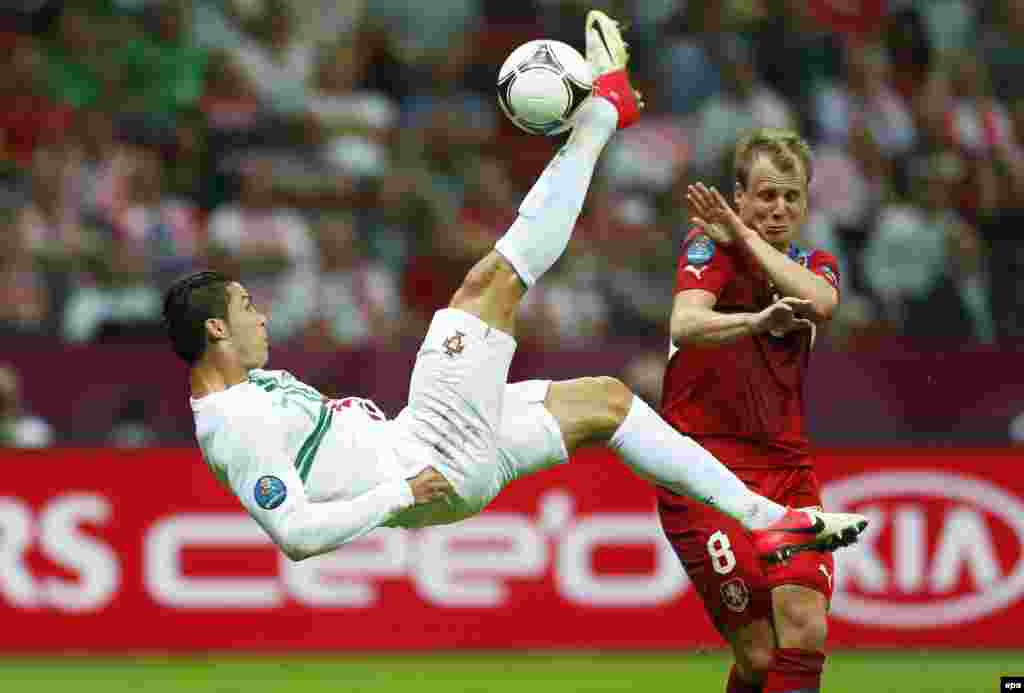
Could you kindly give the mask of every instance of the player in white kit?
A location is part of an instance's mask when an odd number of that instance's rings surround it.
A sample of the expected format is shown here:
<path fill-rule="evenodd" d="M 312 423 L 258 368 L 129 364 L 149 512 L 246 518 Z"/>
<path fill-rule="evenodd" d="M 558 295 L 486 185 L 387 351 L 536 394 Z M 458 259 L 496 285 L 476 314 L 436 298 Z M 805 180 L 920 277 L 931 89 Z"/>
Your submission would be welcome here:
<path fill-rule="evenodd" d="M 206 462 L 283 551 L 295 560 L 327 552 L 380 526 L 413 528 L 459 521 L 480 512 L 511 480 L 565 462 L 575 448 L 587 443 L 607 443 L 642 477 L 709 503 L 742 521 L 768 550 L 830 549 L 851 541 L 862 526 L 860 516 L 791 511 L 753 493 L 699 445 L 674 430 L 618 380 L 605 377 L 506 384 L 515 347 L 515 314 L 523 294 L 565 251 L 601 150 L 614 132 L 636 120 L 641 106 L 625 72 L 627 54 L 616 24 L 596 10 L 587 16 L 587 56 L 596 72 L 593 95 L 580 110 L 570 139 L 549 165 L 520 206 L 520 215 L 492 251 L 469 272 L 448 307 L 435 315 L 413 368 L 408 405 L 391 421 L 370 401 L 356 397 L 331 401 L 287 372 L 262 370 L 268 359 L 267 323 L 242 285 L 214 272 L 200 272 L 181 279 L 165 295 L 164 318 L 174 349 L 189 365 L 196 434 Z"/>

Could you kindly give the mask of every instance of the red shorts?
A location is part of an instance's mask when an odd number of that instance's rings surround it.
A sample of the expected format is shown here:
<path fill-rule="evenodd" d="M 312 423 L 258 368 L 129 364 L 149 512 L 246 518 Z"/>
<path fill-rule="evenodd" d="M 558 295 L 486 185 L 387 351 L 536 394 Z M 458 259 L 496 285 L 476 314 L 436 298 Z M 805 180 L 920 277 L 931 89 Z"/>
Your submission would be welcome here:
<path fill-rule="evenodd" d="M 658 487 L 659 514 L 664 533 L 676 552 L 715 626 L 724 635 L 759 619 L 772 617 L 770 590 L 779 585 L 799 585 L 821 592 L 830 602 L 834 567 L 833 554 L 813 551 L 799 553 L 782 565 L 771 566 L 758 559 L 745 529 L 735 520 L 710 507 Z M 737 469 L 733 470 L 752 490 L 781 504 L 793 507 L 821 506 L 819 483 L 812 469 L 806 466 L 775 469 Z"/>

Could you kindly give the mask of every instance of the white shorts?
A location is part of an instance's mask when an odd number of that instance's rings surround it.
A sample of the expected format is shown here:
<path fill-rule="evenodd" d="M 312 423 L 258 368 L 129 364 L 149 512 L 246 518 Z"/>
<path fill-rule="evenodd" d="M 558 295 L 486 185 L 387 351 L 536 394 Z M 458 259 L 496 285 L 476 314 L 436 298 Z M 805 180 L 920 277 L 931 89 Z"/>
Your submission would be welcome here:
<path fill-rule="evenodd" d="M 436 467 L 453 486 L 458 497 L 444 507 L 418 506 L 403 513 L 400 524 L 407 527 L 453 522 L 480 512 L 509 482 L 524 475 L 565 461 L 567 457 L 558 424 L 543 405 L 549 381 L 533 381 L 509 385 L 505 384 L 516 345 L 515 339 L 461 310 L 447 309 L 436 312 L 418 355 L 411 379 L 408 406 L 394 419 L 399 433 L 394 448 L 404 466 L 411 468 Z"/>

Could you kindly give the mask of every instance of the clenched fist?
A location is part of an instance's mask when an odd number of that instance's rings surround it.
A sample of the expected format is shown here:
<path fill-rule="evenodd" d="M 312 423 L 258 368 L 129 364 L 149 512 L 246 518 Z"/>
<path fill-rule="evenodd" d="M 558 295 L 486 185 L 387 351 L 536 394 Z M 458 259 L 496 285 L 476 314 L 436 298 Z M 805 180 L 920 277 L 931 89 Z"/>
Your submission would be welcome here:
<path fill-rule="evenodd" d="M 433 467 L 427 467 L 415 476 L 407 479 L 413 493 L 416 505 L 428 504 L 445 498 L 454 491 L 450 483 Z"/>

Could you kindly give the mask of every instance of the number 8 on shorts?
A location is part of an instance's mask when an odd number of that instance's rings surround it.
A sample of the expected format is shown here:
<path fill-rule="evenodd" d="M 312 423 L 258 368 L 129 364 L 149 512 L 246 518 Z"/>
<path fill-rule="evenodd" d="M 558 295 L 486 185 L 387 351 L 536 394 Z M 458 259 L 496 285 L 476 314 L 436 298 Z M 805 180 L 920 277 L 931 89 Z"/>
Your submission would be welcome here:
<path fill-rule="evenodd" d="M 708 552 L 712 560 L 712 565 L 715 571 L 720 574 L 728 574 L 736 567 L 736 559 L 731 547 L 728 536 L 720 530 L 713 533 L 709 538 L 707 542 L 707 546 Z"/>

